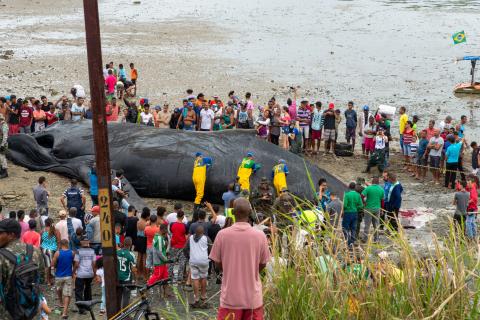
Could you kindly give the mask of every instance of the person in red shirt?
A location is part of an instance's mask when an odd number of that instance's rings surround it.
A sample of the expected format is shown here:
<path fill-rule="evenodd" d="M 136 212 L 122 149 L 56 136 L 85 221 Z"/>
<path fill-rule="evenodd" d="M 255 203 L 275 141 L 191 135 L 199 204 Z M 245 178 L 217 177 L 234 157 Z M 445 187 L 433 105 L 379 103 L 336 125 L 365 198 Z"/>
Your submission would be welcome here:
<path fill-rule="evenodd" d="M 33 113 L 32 109 L 28 104 L 28 100 L 24 100 L 22 106 L 20 107 L 19 114 L 19 132 L 22 133 L 31 133 L 31 127 L 33 119 Z"/>
<path fill-rule="evenodd" d="M 113 73 L 113 70 L 109 69 L 111 70 L 108 70 L 108 75 L 106 79 L 105 78 L 105 83 L 107 91 L 107 96 L 113 96 L 115 92 L 115 87 L 117 82 L 116 78 Z"/>
<path fill-rule="evenodd" d="M 153 269 L 154 265 L 154 261 L 153 240 L 154 237 L 160 230 L 157 224 L 157 216 L 155 215 L 151 215 L 149 225 L 146 226 L 144 232 L 147 242 L 147 249 L 146 253 L 147 255 L 146 264 L 146 268 L 149 269 Z"/>
<path fill-rule="evenodd" d="M 427 135 L 426 139 L 429 140 L 435 135 L 435 120 L 430 120 L 429 123 L 427 130 L 426 128 Z"/>
<path fill-rule="evenodd" d="M 25 244 L 29 244 L 37 248 L 41 247 L 40 246 L 40 240 L 41 238 L 39 233 L 35 231 L 35 229 L 37 225 L 36 220 L 31 219 L 33 220 L 29 220 L 28 224 L 29 226 L 29 230 L 24 233 L 21 239 Z"/>
<path fill-rule="evenodd" d="M 184 213 L 181 209 L 177 213 L 177 221 L 170 224 L 171 242 L 170 254 L 170 258 L 173 262 L 169 264 L 169 276 L 174 282 L 181 283 L 183 280 L 183 276 L 186 263 L 186 259 L 183 252 L 188 236 L 186 225 L 183 222 L 184 217 Z M 174 276 L 174 266 L 178 266 L 177 271 L 177 277 Z"/>
<path fill-rule="evenodd" d="M 119 106 L 117 104 L 117 100 L 114 96 L 111 101 L 111 103 L 107 103 L 106 108 L 106 118 L 107 122 L 114 122 L 118 121 L 119 110 Z"/>
<path fill-rule="evenodd" d="M 47 126 L 50 126 L 58 121 L 58 118 L 56 114 L 56 110 L 55 105 L 50 105 L 50 110 L 46 112 Z"/>

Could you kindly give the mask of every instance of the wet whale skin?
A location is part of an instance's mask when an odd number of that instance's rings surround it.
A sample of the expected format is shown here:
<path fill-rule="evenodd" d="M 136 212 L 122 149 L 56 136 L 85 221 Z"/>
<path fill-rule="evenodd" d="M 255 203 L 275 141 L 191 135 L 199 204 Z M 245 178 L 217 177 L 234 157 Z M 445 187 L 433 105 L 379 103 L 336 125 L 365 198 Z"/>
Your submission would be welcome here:
<path fill-rule="evenodd" d="M 133 188 L 130 192 L 131 202 L 138 195 L 146 197 L 156 197 L 187 200 L 193 200 L 195 193 L 192 177 L 194 156 L 196 152 L 201 152 L 206 156 L 213 158 L 213 166 L 208 170 L 204 199 L 220 203 L 222 194 L 227 188 L 228 184 L 234 181 L 241 160 L 249 151 L 254 153 L 256 162 L 261 164 L 262 168 L 251 177 L 251 184 L 254 189 L 264 176 L 270 179 L 272 168 L 280 158 L 286 160 L 290 173 L 287 178 L 289 191 L 300 197 L 312 200 L 315 196 L 308 176 L 308 172 L 316 189 L 318 178 L 325 177 L 331 189 L 341 196 L 346 189 L 344 183 L 311 162 L 266 141 L 256 138 L 254 130 L 229 130 L 213 132 L 199 132 L 162 129 L 133 124 L 108 123 L 111 169 L 123 169 L 126 177 Z M 31 170 L 55 172 L 70 177 L 74 177 L 88 184 L 88 175 L 89 167 L 94 161 L 94 149 L 92 125 L 88 119 L 77 122 L 59 122 L 41 132 L 30 135 L 20 134 L 9 137 L 9 158 L 15 163 Z"/>

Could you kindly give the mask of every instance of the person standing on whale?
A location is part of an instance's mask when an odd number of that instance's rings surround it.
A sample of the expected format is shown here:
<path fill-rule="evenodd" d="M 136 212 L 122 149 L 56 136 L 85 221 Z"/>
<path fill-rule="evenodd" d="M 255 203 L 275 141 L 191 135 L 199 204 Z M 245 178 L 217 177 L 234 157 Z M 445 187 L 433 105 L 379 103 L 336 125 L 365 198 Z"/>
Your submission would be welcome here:
<path fill-rule="evenodd" d="M 250 177 L 252 173 L 254 173 L 260 169 L 261 167 L 260 165 L 255 163 L 253 159 L 254 155 L 253 152 L 248 152 L 247 157 L 243 158 L 243 159 L 239 167 L 237 175 L 239 179 L 239 183 L 241 187 L 241 190 L 246 190 L 250 193 Z"/>
<path fill-rule="evenodd" d="M 272 174 L 273 184 L 279 197 L 281 194 L 282 189 L 288 189 L 287 184 L 286 177 L 289 173 L 288 168 L 286 164 L 286 161 L 282 159 L 278 160 L 278 164 L 273 167 Z"/>
<path fill-rule="evenodd" d="M 203 157 L 203 155 L 201 152 L 197 152 L 195 156 L 192 178 L 195 188 L 196 192 L 196 196 L 194 202 L 195 207 L 198 207 L 200 204 L 204 195 L 204 191 L 206 179 L 207 170 L 212 164 L 212 159 L 207 157 Z"/>

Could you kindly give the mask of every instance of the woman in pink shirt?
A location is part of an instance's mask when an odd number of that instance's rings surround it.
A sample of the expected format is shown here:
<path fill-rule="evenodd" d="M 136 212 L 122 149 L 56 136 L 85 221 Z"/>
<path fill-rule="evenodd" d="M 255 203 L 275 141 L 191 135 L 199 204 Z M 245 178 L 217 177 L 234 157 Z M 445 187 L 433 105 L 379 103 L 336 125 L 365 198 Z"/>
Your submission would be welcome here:
<path fill-rule="evenodd" d="M 285 106 L 284 106 L 280 120 L 280 124 L 282 129 L 281 131 L 280 144 L 285 150 L 289 150 L 288 133 L 290 123 L 292 119 L 289 113 L 289 107 Z"/>

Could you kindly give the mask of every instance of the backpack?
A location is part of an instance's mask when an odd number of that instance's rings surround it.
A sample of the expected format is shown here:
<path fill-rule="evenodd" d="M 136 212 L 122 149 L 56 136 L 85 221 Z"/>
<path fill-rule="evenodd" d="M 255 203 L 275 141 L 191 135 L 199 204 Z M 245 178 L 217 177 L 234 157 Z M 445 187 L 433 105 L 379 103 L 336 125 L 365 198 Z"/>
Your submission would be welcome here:
<path fill-rule="evenodd" d="M 2 286 L 0 292 L 3 303 L 13 320 L 30 320 L 37 316 L 39 307 L 40 297 L 40 291 L 39 282 L 40 284 L 39 268 L 38 264 L 32 261 L 33 249 L 33 245 L 26 245 L 26 254 L 22 254 L 19 258 L 10 251 L 4 248 L 0 249 L 0 254 L 10 261 L 14 266 L 10 279 L 9 288 L 6 293 Z"/>

